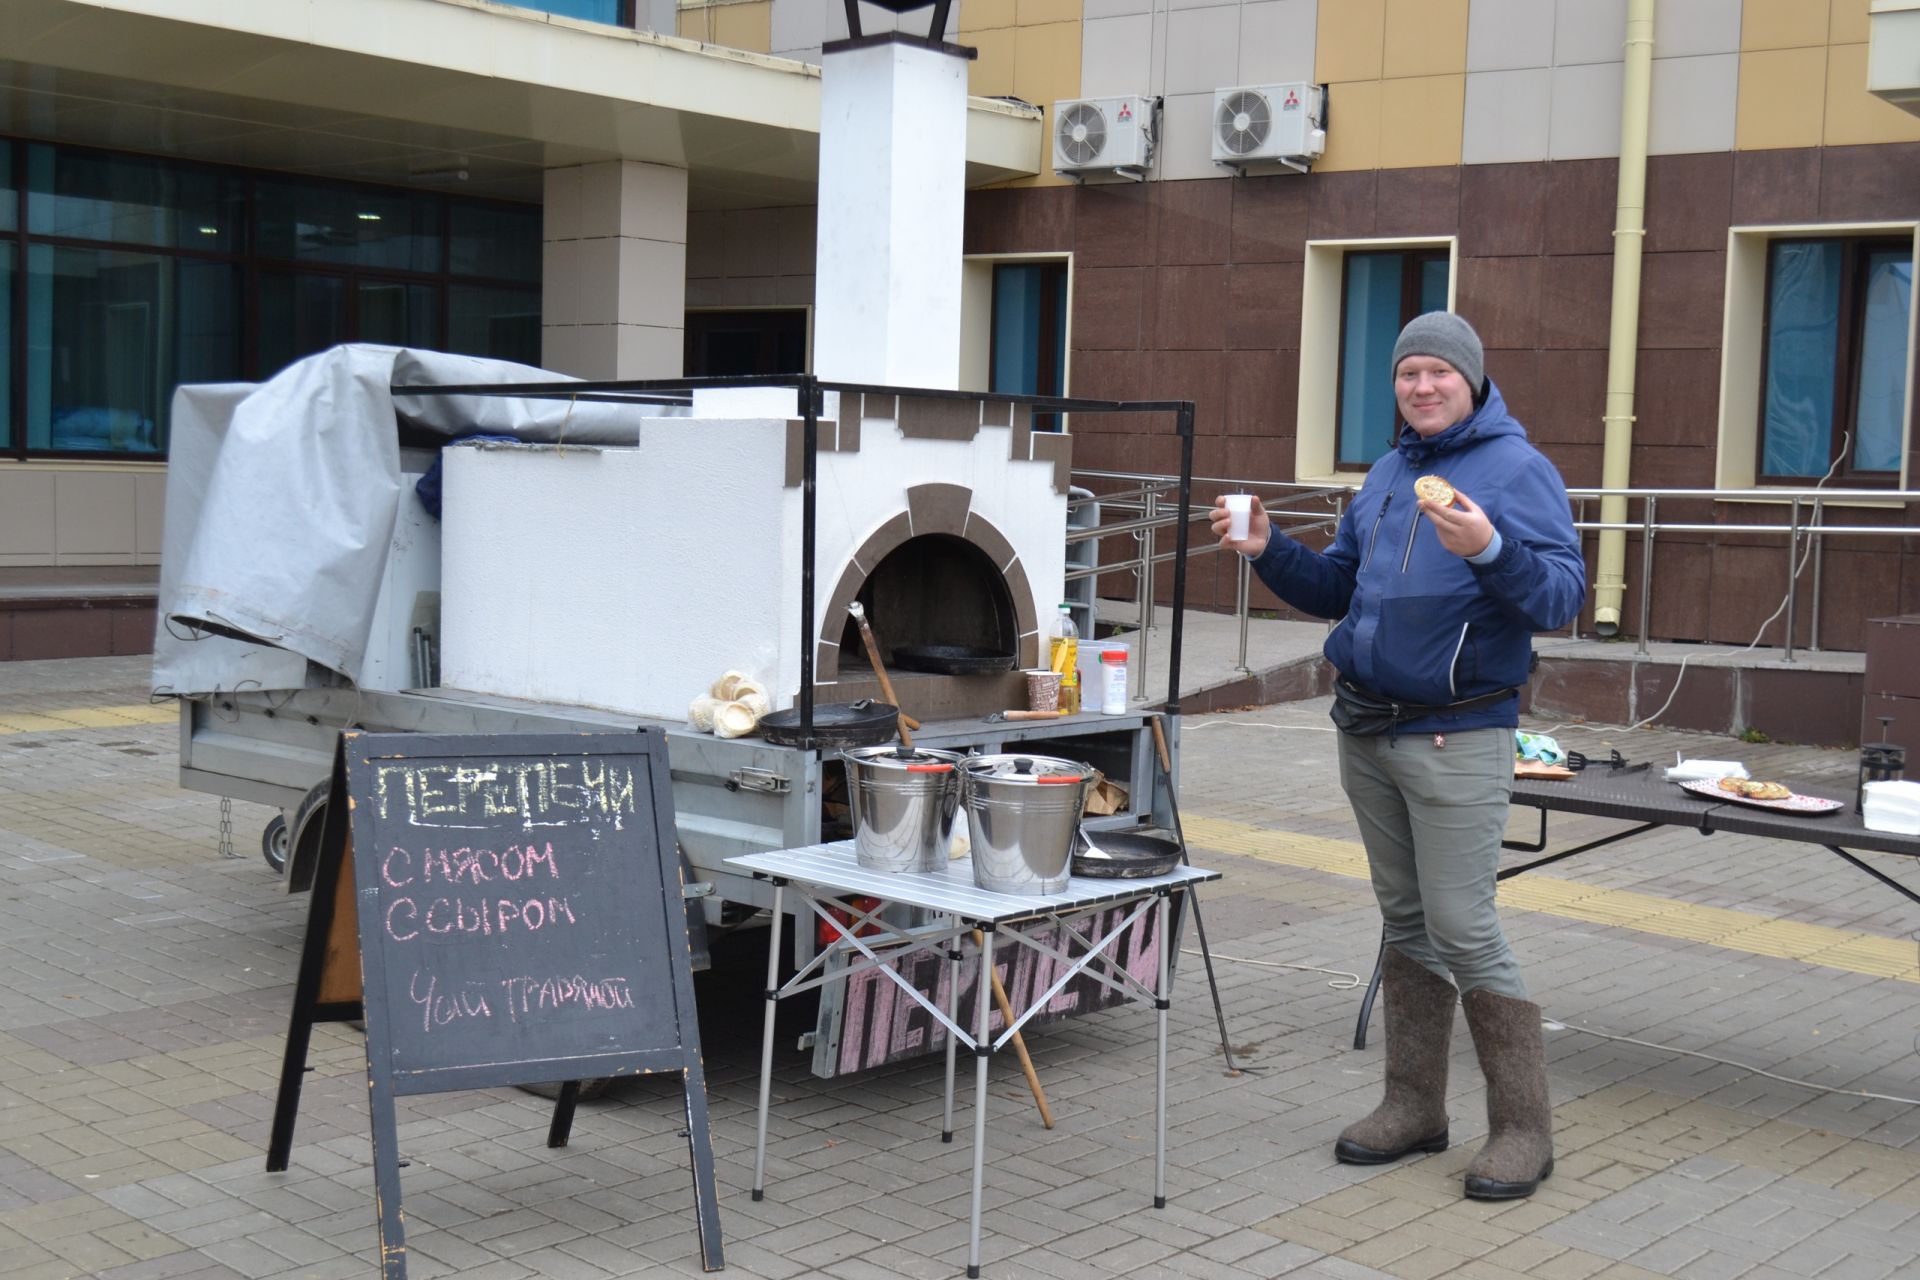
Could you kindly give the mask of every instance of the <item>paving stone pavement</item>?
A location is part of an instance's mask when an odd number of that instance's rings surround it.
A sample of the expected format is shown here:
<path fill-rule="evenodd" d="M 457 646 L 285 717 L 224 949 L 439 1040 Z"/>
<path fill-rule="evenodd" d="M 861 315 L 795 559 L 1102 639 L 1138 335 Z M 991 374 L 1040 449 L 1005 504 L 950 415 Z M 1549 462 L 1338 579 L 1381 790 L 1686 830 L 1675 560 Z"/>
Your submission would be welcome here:
<path fill-rule="evenodd" d="M 1914 1274 L 1920 1254 L 1920 1104 L 1920 1084 L 1920 908 L 1813 847 L 1665 829 L 1519 878 L 1542 889 L 1503 915 L 1545 1013 L 1559 1165 L 1532 1200 L 1495 1205 L 1462 1200 L 1459 1176 L 1485 1129 L 1483 1088 L 1466 1035 L 1456 1034 L 1450 1095 L 1454 1149 L 1393 1167 L 1354 1170 L 1331 1161 L 1331 1137 L 1377 1095 L 1380 1050 L 1351 1048 L 1356 976 L 1371 966 L 1378 926 L 1334 770 L 1323 704 L 1303 703 L 1186 721 L 1181 802 L 1196 831 L 1193 858 L 1228 875 L 1203 901 L 1225 1012 L 1245 1075 L 1227 1078 L 1197 957 L 1183 957 L 1171 1055 L 1169 1206 L 1152 1211 L 1152 1038 L 1147 1014 L 1125 1008 L 1037 1030 L 1029 1040 L 1059 1123 L 1042 1130 L 1011 1061 L 994 1063 L 984 1249 L 988 1277 L 1539 1277 L 1860 1278 Z M 318 1028 L 290 1171 L 266 1174 L 263 1154 L 307 900 L 285 895 L 256 852 L 267 809 L 234 804 L 234 858 L 219 856 L 219 801 L 178 789 L 173 725 L 60 714 L 146 702 L 144 659 L 0 664 L 0 719 L 55 716 L 0 739 L 0 1117 L 0 1270 L 18 1278 L 357 1277 L 376 1273 L 362 1040 L 344 1025 Z M 970 1151 L 938 1142 L 941 1073 L 932 1063 L 819 1082 L 782 1028 L 764 1202 L 749 1199 L 761 1007 L 758 938 L 723 941 L 699 987 L 728 1273 L 746 1277 L 956 1277 L 965 1269 Z M 546 1149 L 547 1103 L 514 1089 L 442 1094 L 400 1100 L 410 1275 L 509 1278 L 700 1274 L 675 1088 L 637 1079 L 583 1105 L 569 1149 Z M 1588 754 L 1733 756 L 1798 783 L 1851 779 L 1851 755 L 1657 732 L 1540 725 Z M 1704 925 L 1720 910 L 1805 927 L 1824 963 L 1758 951 Z M 1920 885 L 1920 867 L 1869 856 L 1886 873 Z M 1556 819 L 1556 840 L 1601 827 Z"/>

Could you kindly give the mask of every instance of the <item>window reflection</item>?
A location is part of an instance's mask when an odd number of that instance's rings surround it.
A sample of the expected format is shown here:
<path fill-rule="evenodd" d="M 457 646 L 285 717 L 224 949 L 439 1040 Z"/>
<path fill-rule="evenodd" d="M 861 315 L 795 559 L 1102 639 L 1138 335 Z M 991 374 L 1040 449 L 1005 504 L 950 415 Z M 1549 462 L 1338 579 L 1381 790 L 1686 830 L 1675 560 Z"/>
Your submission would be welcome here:
<path fill-rule="evenodd" d="M 448 350 L 456 353 L 486 356 L 539 367 L 541 360 L 540 296 L 537 290 L 529 290 L 456 285 L 450 289 Z"/>
<path fill-rule="evenodd" d="M 349 266 L 435 272 L 442 269 L 444 247 L 438 228 L 438 201 L 431 194 L 348 187 L 275 175 L 257 180 L 257 248 L 261 256 Z"/>
<path fill-rule="evenodd" d="M 17 458 L 35 452 L 161 457 L 165 454 L 171 396 L 180 383 L 265 380 L 295 360 L 340 343 L 358 341 L 540 362 L 541 208 L 167 160 L 0 138 L 0 450 Z"/>
<path fill-rule="evenodd" d="M 37 449 L 145 454 L 164 453 L 169 404 L 174 387 L 183 382 L 232 380 L 239 375 L 238 271 L 228 263 L 177 259 L 154 254 L 78 249 L 34 244 L 28 254 L 27 313 L 30 336 L 27 371 L 28 447 Z"/>
<path fill-rule="evenodd" d="M 152 157 L 115 155 L 36 145 L 27 148 L 28 229 L 31 234 L 216 252 L 232 252 L 238 249 L 244 199 L 243 181 L 236 175 L 166 162 Z"/>

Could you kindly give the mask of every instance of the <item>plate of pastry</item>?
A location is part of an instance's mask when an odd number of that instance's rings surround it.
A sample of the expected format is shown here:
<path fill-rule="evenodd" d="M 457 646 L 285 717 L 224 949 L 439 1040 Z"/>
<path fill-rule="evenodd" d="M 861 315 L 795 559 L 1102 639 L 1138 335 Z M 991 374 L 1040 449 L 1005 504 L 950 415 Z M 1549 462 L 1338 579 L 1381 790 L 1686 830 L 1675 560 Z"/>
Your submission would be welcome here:
<path fill-rule="evenodd" d="M 1734 802 L 1777 811 L 1809 815 L 1819 815 L 1837 811 L 1843 807 L 1842 802 L 1819 797 L 1794 793 L 1786 784 L 1772 781 L 1727 777 L 1716 780 L 1692 780 L 1679 782 L 1683 789 L 1706 798 Z"/>

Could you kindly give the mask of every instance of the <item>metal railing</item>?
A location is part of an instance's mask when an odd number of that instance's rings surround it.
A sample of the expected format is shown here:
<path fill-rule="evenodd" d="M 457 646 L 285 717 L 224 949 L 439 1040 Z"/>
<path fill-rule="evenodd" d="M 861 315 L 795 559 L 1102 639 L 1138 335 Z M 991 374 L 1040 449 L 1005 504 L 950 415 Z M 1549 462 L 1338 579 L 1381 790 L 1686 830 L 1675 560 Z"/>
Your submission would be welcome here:
<path fill-rule="evenodd" d="M 1613 530 L 1641 534 L 1637 656 L 1649 653 L 1655 568 L 1654 545 L 1661 535 L 1696 534 L 1781 537 L 1785 544 L 1782 662 L 1795 662 L 1800 576 L 1811 563 L 1809 652 L 1820 652 L 1825 546 L 1832 537 L 1896 539 L 1920 536 L 1920 525 L 1906 523 L 1905 504 L 1920 503 L 1920 491 L 1877 489 L 1716 489 L 1569 488 L 1575 529 L 1583 533 Z M 1104 520 L 1110 511 L 1122 515 L 1119 521 L 1069 531 L 1068 542 L 1131 535 L 1138 548 L 1133 556 L 1068 571 L 1068 580 L 1122 573 L 1132 574 L 1139 629 L 1134 677 L 1136 695 L 1142 694 L 1153 620 L 1153 567 L 1172 561 L 1175 553 L 1158 551 L 1155 532 L 1177 523 L 1176 477 L 1134 472 L 1075 470 L 1074 483 L 1093 492 Z M 1259 493 L 1275 525 L 1291 536 L 1337 526 L 1356 487 L 1195 476 L 1195 494 L 1241 492 Z M 1786 510 L 1785 523 L 1660 521 L 1660 503 L 1681 501 L 1749 504 Z M 1248 673 L 1251 573 L 1249 562 L 1236 556 L 1235 611 L 1240 629 L 1237 671 Z M 1587 519 L 1587 504 L 1615 495 L 1639 506 L 1639 518 L 1612 523 Z M 1827 523 L 1830 506 L 1892 510 L 1900 522 L 1887 524 Z M 1189 557 L 1221 551 L 1218 541 L 1204 536 L 1191 541 Z M 1197 501 L 1189 507 L 1188 520 L 1205 521 L 1212 508 Z"/>

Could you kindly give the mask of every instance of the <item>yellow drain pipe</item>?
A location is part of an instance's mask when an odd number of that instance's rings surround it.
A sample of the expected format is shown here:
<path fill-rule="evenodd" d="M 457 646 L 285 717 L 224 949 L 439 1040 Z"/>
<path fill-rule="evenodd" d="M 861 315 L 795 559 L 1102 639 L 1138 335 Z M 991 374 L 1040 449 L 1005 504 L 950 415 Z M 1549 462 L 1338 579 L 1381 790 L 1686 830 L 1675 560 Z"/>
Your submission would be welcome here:
<path fill-rule="evenodd" d="M 1655 0 L 1629 0 L 1624 43 L 1623 94 L 1617 191 L 1610 334 L 1604 429 L 1602 485 L 1609 490 L 1629 487 L 1635 396 L 1642 251 L 1645 233 L 1645 183 L 1649 125 Z M 1608 528 L 1599 534 L 1595 594 L 1595 630 L 1603 637 L 1618 634 L 1625 583 L 1625 530 Z M 1625 497 L 1603 497 L 1600 512 L 1602 524 L 1620 525 L 1628 518 Z"/>

